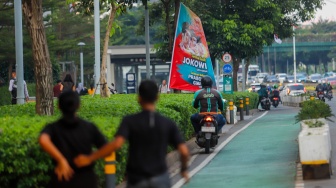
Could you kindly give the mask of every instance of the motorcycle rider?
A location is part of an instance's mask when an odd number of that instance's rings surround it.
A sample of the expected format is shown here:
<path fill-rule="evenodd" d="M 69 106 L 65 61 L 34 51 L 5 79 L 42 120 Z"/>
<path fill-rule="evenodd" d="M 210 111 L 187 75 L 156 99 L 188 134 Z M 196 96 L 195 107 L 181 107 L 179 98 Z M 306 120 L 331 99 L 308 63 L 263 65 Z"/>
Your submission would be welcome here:
<path fill-rule="evenodd" d="M 199 113 L 205 112 L 215 112 L 219 114 L 214 114 L 214 116 L 217 122 L 218 128 L 217 132 L 218 131 L 223 127 L 226 121 L 223 115 L 219 113 L 218 109 L 223 112 L 224 108 L 224 104 L 222 95 L 221 94 L 218 90 L 211 88 L 213 83 L 212 79 L 208 76 L 204 76 L 203 78 L 202 76 L 201 83 L 202 89 L 199 90 L 195 92 L 192 104 L 194 108 L 198 108 L 199 111 L 200 112 L 192 115 L 190 119 L 195 131 L 195 134 L 198 135 L 201 130 L 200 120 L 201 122 L 202 118 L 202 117 Z"/>
<path fill-rule="evenodd" d="M 325 88 L 320 82 L 316 87 L 315 91 L 318 92 L 324 92 Z"/>
<path fill-rule="evenodd" d="M 262 98 L 265 97 L 267 98 L 268 96 L 268 92 L 266 86 L 263 84 L 261 84 L 260 87 L 261 87 L 258 91 L 259 98 L 257 106 L 258 109 L 260 103 L 261 103 Z"/>
<path fill-rule="evenodd" d="M 278 100 L 282 103 L 280 95 L 280 90 L 279 92 L 278 88 L 276 84 L 274 84 L 273 89 L 271 95 L 271 100 L 273 103 L 273 98 L 276 97 L 280 99 Z"/>
<path fill-rule="evenodd" d="M 330 84 L 330 83 L 329 81 L 326 87 L 326 93 L 330 101 L 331 99 L 332 97 L 333 99 L 332 90 L 333 89 L 332 86 Z M 329 91 L 331 94 L 330 98 L 329 96 Z"/>

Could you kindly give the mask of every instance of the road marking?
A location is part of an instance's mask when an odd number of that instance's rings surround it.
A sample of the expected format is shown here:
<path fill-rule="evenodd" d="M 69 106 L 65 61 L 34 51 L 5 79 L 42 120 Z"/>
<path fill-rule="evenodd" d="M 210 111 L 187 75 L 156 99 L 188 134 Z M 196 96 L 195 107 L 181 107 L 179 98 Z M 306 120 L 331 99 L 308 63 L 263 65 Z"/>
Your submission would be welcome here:
<path fill-rule="evenodd" d="M 302 167 L 300 163 L 298 163 L 297 166 L 296 180 L 295 184 L 295 188 L 304 188 L 304 183 L 303 178 Z"/>
<path fill-rule="evenodd" d="M 203 162 L 191 171 L 189 173 L 190 178 L 207 165 L 217 154 L 220 150 L 224 147 L 236 136 L 241 132 L 247 128 L 257 120 L 261 118 L 267 114 L 269 112 L 267 111 L 262 114 L 262 115 L 257 118 L 256 118 L 247 124 L 242 128 L 238 131 L 233 134 L 217 147 L 215 149 Z M 178 188 L 182 187 L 185 183 L 184 179 L 180 179 L 179 181 L 172 186 L 172 188 Z"/>

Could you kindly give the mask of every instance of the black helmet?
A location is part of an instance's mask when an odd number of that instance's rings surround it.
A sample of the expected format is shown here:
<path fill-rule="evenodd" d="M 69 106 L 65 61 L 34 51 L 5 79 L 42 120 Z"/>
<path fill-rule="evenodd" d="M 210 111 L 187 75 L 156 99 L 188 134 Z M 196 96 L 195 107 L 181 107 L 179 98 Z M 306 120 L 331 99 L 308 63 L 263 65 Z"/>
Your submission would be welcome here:
<path fill-rule="evenodd" d="M 212 82 L 213 84 L 211 77 L 207 76 L 203 76 L 201 80 L 201 82 L 202 88 L 207 87 L 212 87 Z"/>

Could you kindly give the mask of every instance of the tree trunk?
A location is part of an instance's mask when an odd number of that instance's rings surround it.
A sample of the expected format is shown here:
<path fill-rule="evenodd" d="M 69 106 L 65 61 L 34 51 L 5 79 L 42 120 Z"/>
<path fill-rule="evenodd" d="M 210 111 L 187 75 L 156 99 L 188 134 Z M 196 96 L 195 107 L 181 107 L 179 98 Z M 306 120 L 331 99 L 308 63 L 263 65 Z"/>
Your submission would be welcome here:
<path fill-rule="evenodd" d="M 245 74 L 245 84 L 246 82 L 248 77 L 247 72 L 248 74 L 248 68 L 250 64 L 250 58 L 246 58 L 245 66 L 245 70 L 243 71 L 245 71 L 244 76 Z"/>
<path fill-rule="evenodd" d="M 168 40 L 168 49 L 170 53 L 171 54 L 172 54 L 173 46 L 173 37 L 174 37 L 171 30 L 170 21 L 170 6 L 171 0 L 166 0 L 168 1 L 162 0 L 162 2 L 164 6 L 166 15 L 165 16 L 165 22 L 167 29 L 167 33 L 169 37 L 168 38 L 169 42 Z"/>
<path fill-rule="evenodd" d="M 181 0 L 175 0 L 175 7 L 174 22 L 173 31 L 175 32 L 177 24 L 178 14 L 179 14 L 180 4 Z M 173 33 L 173 37 L 175 34 L 176 33 Z"/>
<path fill-rule="evenodd" d="M 23 9 L 24 19 L 30 35 L 32 43 L 32 47 L 34 63 L 34 68 L 36 84 L 36 113 L 40 115 L 51 115 L 54 113 L 53 96 L 53 92 L 52 88 L 53 83 L 52 72 L 52 67 L 48 48 L 47 43 L 44 26 L 43 19 L 42 0 L 23 0 Z"/>
<path fill-rule="evenodd" d="M 239 69 L 239 65 L 241 61 L 241 58 L 233 58 L 233 89 L 234 91 L 238 91 L 237 76 L 238 71 Z"/>
<path fill-rule="evenodd" d="M 110 95 L 110 93 L 107 84 L 106 74 L 107 66 L 106 68 L 107 60 L 107 55 L 108 47 L 112 25 L 115 18 L 117 7 L 114 1 L 112 1 L 111 6 L 111 11 L 109 17 L 107 29 L 105 34 L 103 51 L 102 60 L 101 70 L 100 75 L 100 89 L 101 97 L 109 97 Z"/>

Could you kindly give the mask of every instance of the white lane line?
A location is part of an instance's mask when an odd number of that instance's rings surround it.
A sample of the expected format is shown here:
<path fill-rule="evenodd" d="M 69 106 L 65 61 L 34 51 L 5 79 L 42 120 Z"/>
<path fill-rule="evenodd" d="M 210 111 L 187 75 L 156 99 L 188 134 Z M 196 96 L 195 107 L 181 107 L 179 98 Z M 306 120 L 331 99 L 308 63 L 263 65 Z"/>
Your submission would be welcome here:
<path fill-rule="evenodd" d="M 253 123 L 264 116 L 269 112 L 267 111 L 262 114 L 262 115 L 257 118 L 256 118 L 247 124 L 242 128 L 238 131 L 233 134 L 217 147 L 215 149 L 203 162 L 191 171 L 190 172 L 189 174 L 190 178 L 207 165 L 217 154 L 221 149 L 225 146 L 236 136 L 241 132 L 247 128 Z M 172 188 L 179 188 L 183 186 L 185 182 L 184 179 L 180 179 L 179 181 L 172 186 Z"/>

